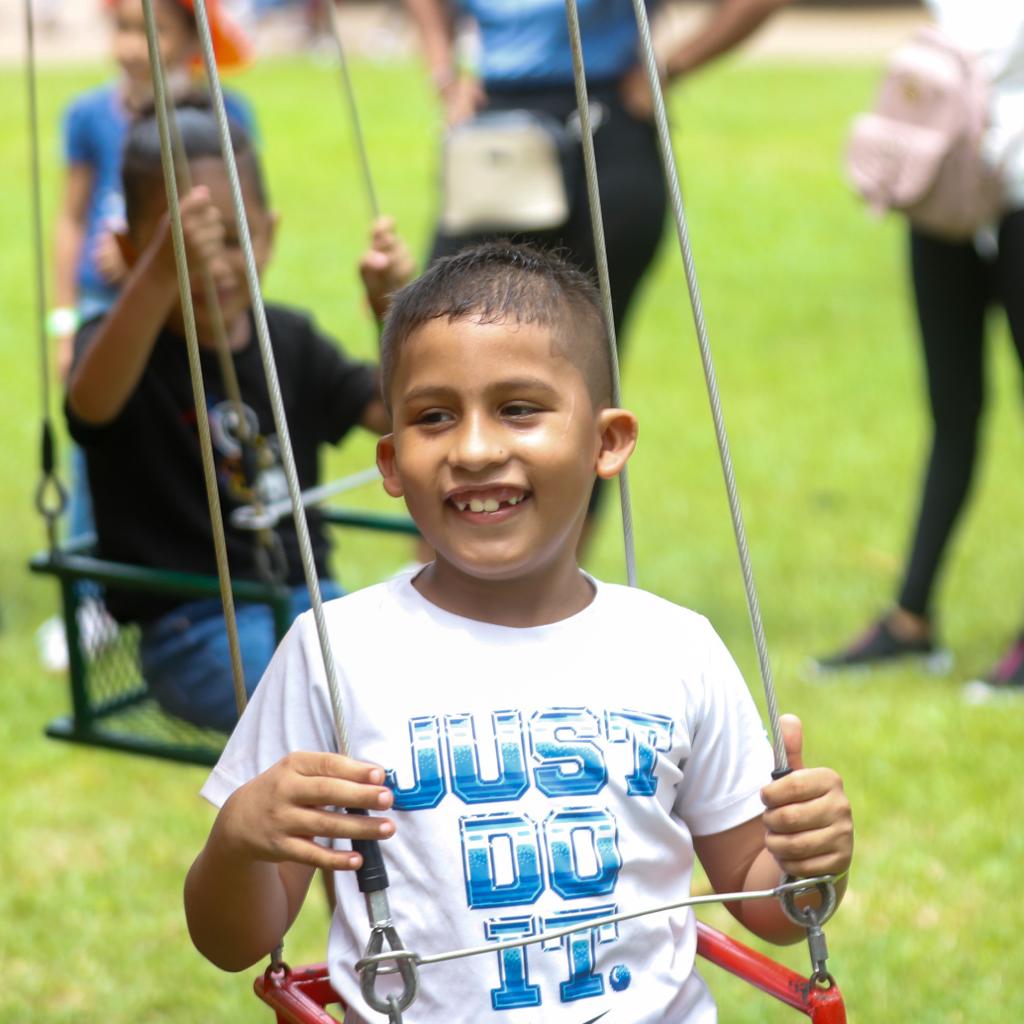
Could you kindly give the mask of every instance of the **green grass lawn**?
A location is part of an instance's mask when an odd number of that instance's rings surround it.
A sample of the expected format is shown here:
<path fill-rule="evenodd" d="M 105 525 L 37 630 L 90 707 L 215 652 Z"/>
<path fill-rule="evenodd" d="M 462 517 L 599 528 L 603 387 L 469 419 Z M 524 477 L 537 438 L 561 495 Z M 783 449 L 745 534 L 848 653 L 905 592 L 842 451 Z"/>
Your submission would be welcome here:
<path fill-rule="evenodd" d="M 731 64 L 677 90 L 672 102 L 696 255 L 782 708 L 805 717 L 809 759 L 834 765 L 847 780 L 859 829 L 851 894 L 829 930 L 834 970 L 857 1022 L 963 1022 L 1023 1015 L 1020 867 L 1024 859 L 1024 797 L 1014 770 L 1019 765 L 1024 705 L 968 709 L 959 700 L 958 682 L 992 661 L 1020 622 L 1024 563 L 1019 527 L 1024 495 L 1019 373 L 1001 325 L 992 352 L 986 452 L 974 503 L 953 551 L 940 596 L 943 633 L 957 654 L 957 673 L 941 681 L 904 670 L 823 685 L 805 677 L 806 658 L 846 637 L 891 598 L 899 572 L 926 435 L 919 363 L 906 294 L 900 226 L 871 222 L 846 192 L 839 169 L 845 125 L 871 93 L 874 69 Z M 212 812 L 196 797 L 202 771 L 56 744 L 42 738 L 42 725 L 65 707 L 64 681 L 39 669 L 32 632 L 57 606 L 53 584 L 30 578 L 23 565 L 44 534 L 32 511 L 39 429 L 24 104 L 20 74 L 0 73 L 0 156 L 5 172 L 0 213 L 0 373 L 4 397 L 0 495 L 7 525 L 0 533 L 2 822 L 0 849 L 0 1021 L 128 1023 L 268 1019 L 249 992 L 251 976 L 224 976 L 192 952 L 179 904 L 182 878 L 208 827 Z M 709 615 L 759 690 L 737 563 L 674 235 L 666 231 L 665 246 L 629 331 L 623 394 L 641 419 L 641 442 L 632 471 L 641 584 Z M 249 71 L 238 83 L 256 102 L 280 229 L 276 259 L 265 280 L 267 295 L 308 307 L 357 354 L 372 356 L 375 335 L 361 306 L 355 268 L 368 217 L 333 69 L 280 61 Z M 436 110 L 415 67 L 363 64 L 354 69 L 380 196 L 418 252 L 423 252 L 432 213 Z M 59 188 L 57 118 L 67 98 L 105 74 L 95 67 L 46 71 L 40 82 L 48 221 Z M 402 541 L 349 541 L 338 560 L 345 583 L 364 586 L 407 560 Z M 713 979 L 725 1022 L 774 1022 L 794 1016 L 728 980 Z M 313 898 L 288 941 L 293 963 L 322 958 L 327 927 L 323 906 Z M 608 515 L 589 566 L 605 578 L 623 578 L 617 523 Z M 331 474 L 368 465 L 372 446 L 361 438 L 330 458 Z M 796 946 L 778 955 L 803 972 L 806 950 Z M 363 500 L 384 507 L 388 499 L 369 492 Z"/>

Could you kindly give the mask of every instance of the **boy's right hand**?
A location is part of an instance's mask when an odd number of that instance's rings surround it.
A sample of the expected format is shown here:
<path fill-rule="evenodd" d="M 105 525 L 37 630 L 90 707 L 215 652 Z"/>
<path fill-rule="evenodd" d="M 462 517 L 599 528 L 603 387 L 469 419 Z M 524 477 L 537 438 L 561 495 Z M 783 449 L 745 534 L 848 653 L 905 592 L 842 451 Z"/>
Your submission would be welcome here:
<path fill-rule="evenodd" d="M 225 230 L 220 212 L 213 202 L 208 187 L 196 186 L 180 199 L 179 205 L 186 255 L 190 276 L 197 275 L 204 266 L 214 269 L 217 259 L 224 251 Z M 176 266 L 169 212 L 164 214 L 155 241 L 160 269 L 167 275 L 176 279 Z"/>
<path fill-rule="evenodd" d="M 356 870 L 362 865 L 362 856 L 350 850 L 337 850 L 315 843 L 314 837 L 330 839 L 385 839 L 394 834 L 395 826 L 390 819 L 345 813 L 333 808 L 348 808 L 378 811 L 392 807 L 393 793 L 383 785 L 385 774 L 382 768 L 338 754 L 318 752 L 293 752 L 240 788 L 225 802 L 215 826 L 224 845 L 246 859 L 274 862 L 290 861 L 331 870 Z"/>

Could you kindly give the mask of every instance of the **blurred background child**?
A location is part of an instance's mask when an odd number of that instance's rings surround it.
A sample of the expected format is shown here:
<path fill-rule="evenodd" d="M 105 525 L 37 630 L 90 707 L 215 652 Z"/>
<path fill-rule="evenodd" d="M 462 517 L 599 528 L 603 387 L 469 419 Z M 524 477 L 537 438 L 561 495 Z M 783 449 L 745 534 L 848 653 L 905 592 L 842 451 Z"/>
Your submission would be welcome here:
<path fill-rule="evenodd" d="M 62 381 L 68 374 L 76 328 L 83 322 L 105 312 L 112 305 L 126 269 L 114 236 L 124 229 L 124 202 L 121 185 L 121 158 L 126 130 L 134 115 L 152 99 L 152 84 L 142 0 L 105 0 L 112 26 L 112 54 L 120 70 L 116 79 L 80 95 L 70 103 L 63 117 L 63 147 L 66 169 L 55 229 L 53 277 L 54 308 L 49 315 L 48 328 L 56 340 L 57 369 Z M 155 0 L 154 11 L 162 61 L 173 96 L 190 89 L 201 60 L 192 0 Z M 242 66 L 249 58 L 250 46 L 238 26 L 226 15 L 217 0 L 208 0 L 207 9 L 218 65 L 225 70 Z M 68 534 L 73 540 L 94 530 L 84 459 L 80 451 L 72 445 Z M 115 628 L 96 593 L 83 602 L 79 621 L 84 642 L 94 649 L 111 636 Z M 62 619 L 53 616 L 41 625 L 37 638 L 43 663 L 53 671 L 67 666 L 67 646 Z M 255 124 L 248 104 L 236 93 L 224 95 L 229 115 L 252 133 Z"/>

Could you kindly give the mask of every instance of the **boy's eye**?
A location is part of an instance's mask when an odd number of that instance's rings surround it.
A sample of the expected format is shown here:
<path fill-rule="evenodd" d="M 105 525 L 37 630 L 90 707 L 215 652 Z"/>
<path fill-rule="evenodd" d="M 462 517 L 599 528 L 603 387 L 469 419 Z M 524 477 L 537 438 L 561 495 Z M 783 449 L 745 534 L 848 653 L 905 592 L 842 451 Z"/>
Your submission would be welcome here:
<path fill-rule="evenodd" d="M 445 410 L 439 409 L 428 409 L 414 416 L 413 421 L 418 424 L 423 425 L 434 425 L 449 422 L 453 417 L 451 413 Z"/>
<path fill-rule="evenodd" d="M 538 407 L 532 404 L 524 402 L 511 402 L 502 407 L 501 412 L 503 416 L 514 419 L 527 417 L 537 413 L 540 411 Z"/>

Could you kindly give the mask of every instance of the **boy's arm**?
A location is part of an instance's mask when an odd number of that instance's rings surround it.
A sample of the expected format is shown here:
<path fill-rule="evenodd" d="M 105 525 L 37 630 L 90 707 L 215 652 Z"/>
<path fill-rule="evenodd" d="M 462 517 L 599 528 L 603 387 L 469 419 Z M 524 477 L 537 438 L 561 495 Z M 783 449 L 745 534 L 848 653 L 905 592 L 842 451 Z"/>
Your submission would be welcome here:
<path fill-rule="evenodd" d="M 723 832 L 694 838 L 694 848 L 716 892 L 752 891 L 775 888 L 785 873 L 800 878 L 829 874 L 844 875 L 836 883 L 837 896 L 841 901 L 853 852 L 853 826 L 850 806 L 838 774 L 827 768 L 804 769 L 802 757 L 802 726 L 794 716 L 782 716 L 783 734 L 792 773 L 766 786 L 761 794 L 766 807 L 765 815 Z M 764 939 L 779 944 L 797 941 L 805 935 L 804 930 L 787 919 L 777 899 L 726 904 L 731 913 L 747 928 Z M 817 896 L 801 897 L 799 903 L 816 903 Z"/>
<path fill-rule="evenodd" d="M 377 811 L 389 809 L 393 799 L 381 768 L 336 754 L 299 752 L 289 755 L 235 791 L 221 807 L 207 843 L 188 872 L 185 885 L 185 908 L 190 934 L 197 949 L 223 970 L 244 970 L 276 949 L 299 911 L 314 869 L 355 870 L 362 864 L 360 855 L 350 850 L 337 850 L 317 844 L 312 837 L 332 839 L 385 839 L 394 833 L 394 823 L 386 818 L 340 814 L 334 808 L 347 807 Z"/>
<path fill-rule="evenodd" d="M 371 230 L 370 245 L 359 260 L 359 270 L 368 304 L 379 322 L 384 321 L 393 293 L 412 280 L 415 268 L 411 254 L 405 241 L 396 231 L 393 218 L 383 216 L 376 219 Z"/>
<path fill-rule="evenodd" d="M 396 232 L 393 218 L 379 216 L 372 226 L 370 246 L 360 259 L 359 270 L 368 303 L 379 323 L 383 321 L 394 293 L 408 283 L 414 276 L 415 266 L 409 249 L 403 238 Z M 391 431 L 391 418 L 381 398 L 375 397 L 366 404 L 359 422 L 366 429 L 378 435 Z"/>
<path fill-rule="evenodd" d="M 53 302 L 57 309 L 73 310 L 76 305 L 76 284 L 77 270 L 85 239 L 88 209 L 94 181 L 94 172 L 91 165 L 84 163 L 71 163 L 69 167 L 55 225 L 53 264 Z M 57 369 L 61 380 L 66 379 L 71 364 L 73 331 L 61 331 L 57 338 Z"/>
<path fill-rule="evenodd" d="M 169 222 L 165 215 L 148 243 L 135 261 L 115 304 L 100 325 L 72 373 L 68 389 L 68 405 L 73 414 L 86 423 L 98 425 L 110 422 L 118 416 L 138 385 L 158 336 L 179 297 L 174 255 Z M 206 188 L 198 187 L 183 198 L 180 205 L 189 268 L 200 266 L 198 261 L 214 257 L 223 243 L 223 226 Z"/>

